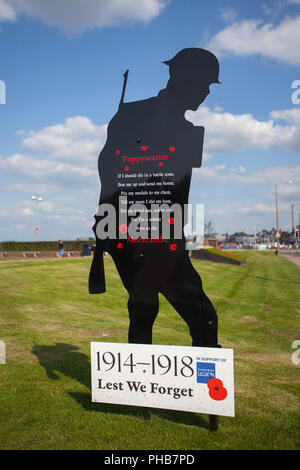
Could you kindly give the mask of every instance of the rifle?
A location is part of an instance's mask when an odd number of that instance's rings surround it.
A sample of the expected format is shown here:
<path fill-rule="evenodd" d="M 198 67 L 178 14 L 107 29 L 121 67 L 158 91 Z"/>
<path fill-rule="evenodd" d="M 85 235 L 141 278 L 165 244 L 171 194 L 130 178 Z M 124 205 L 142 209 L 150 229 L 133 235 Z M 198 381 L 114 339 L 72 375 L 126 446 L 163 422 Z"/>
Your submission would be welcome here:
<path fill-rule="evenodd" d="M 129 70 L 125 70 L 127 71 L 123 74 L 124 78 L 122 93 L 121 98 L 119 105 L 123 104 L 124 100 L 125 93 L 127 82 L 127 81 Z"/>

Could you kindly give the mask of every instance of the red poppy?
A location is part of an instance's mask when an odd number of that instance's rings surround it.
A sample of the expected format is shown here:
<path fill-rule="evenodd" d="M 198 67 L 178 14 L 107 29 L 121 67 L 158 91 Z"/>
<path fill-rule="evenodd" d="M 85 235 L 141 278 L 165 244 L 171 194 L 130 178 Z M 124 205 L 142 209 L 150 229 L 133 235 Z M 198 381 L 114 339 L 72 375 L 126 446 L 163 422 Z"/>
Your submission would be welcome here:
<path fill-rule="evenodd" d="M 207 385 L 209 389 L 209 395 L 212 399 L 220 401 L 220 400 L 224 400 L 227 396 L 227 391 L 225 387 L 224 388 L 223 383 L 220 379 L 214 378 L 215 379 L 210 379 L 207 384 Z"/>

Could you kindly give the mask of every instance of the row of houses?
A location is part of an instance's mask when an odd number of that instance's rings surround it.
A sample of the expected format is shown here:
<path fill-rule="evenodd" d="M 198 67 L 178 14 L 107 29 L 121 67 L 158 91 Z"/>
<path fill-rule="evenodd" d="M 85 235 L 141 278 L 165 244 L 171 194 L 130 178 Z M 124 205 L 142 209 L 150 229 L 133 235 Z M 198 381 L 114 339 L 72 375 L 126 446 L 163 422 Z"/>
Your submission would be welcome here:
<path fill-rule="evenodd" d="M 215 239 L 218 245 L 227 244 L 233 244 L 239 246 L 253 246 L 258 244 L 275 245 L 277 242 L 276 233 L 275 229 L 269 231 L 263 230 L 257 233 L 253 234 L 249 234 L 242 232 L 237 232 L 233 234 L 225 234 L 215 233 L 210 235 L 209 239 Z M 289 232 L 280 232 L 280 244 L 293 244 L 298 241 L 297 234 L 293 234 Z"/>

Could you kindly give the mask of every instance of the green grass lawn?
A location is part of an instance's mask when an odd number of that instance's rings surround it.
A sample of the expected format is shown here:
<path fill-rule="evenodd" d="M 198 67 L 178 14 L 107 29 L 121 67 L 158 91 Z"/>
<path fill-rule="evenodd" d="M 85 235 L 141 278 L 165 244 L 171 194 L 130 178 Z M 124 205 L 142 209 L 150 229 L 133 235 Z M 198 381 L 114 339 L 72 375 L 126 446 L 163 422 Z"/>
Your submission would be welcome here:
<path fill-rule="evenodd" d="M 235 388 L 236 418 L 220 417 L 218 432 L 210 432 L 208 428 L 208 415 L 153 409 L 151 421 L 144 420 L 141 408 L 91 403 L 90 378 L 90 341 L 127 342 L 128 315 L 127 310 L 127 295 L 110 258 L 105 259 L 107 275 L 107 294 L 89 296 L 87 286 L 91 259 L 25 260 L 0 261 L 0 339 L 5 340 L 7 353 L 5 365 L 0 365 L 0 449 L 80 449 L 143 450 L 248 449 L 299 449 L 299 365 L 292 364 L 292 341 L 300 339 L 299 322 L 300 298 L 300 269 L 287 260 L 268 252 L 246 252 L 247 264 L 238 266 L 191 260 L 201 275 L 205 291 L 219 312 L 219 341 L 223 347 L 233 348 L 235 359 Z M 157 344 L 191 345 L 186 325 L 162 296 L 160 312 L 154 327 L 153 342 Z"/>

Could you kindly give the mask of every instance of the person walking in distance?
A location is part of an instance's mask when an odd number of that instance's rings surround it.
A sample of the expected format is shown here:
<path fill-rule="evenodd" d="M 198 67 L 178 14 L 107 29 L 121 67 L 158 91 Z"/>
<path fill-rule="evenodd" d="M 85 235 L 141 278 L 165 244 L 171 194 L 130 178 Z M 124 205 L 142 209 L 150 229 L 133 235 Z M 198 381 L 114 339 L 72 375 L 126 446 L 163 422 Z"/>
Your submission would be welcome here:
<path fill-rule="evenodd" d="M 63 241 L 61 240 L 59 240 L 59 256 L 62 257 L 63 257 L 64 252 L 64 248 Z"/>

